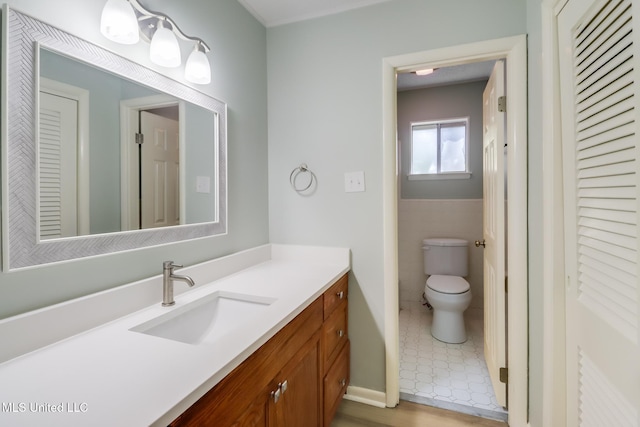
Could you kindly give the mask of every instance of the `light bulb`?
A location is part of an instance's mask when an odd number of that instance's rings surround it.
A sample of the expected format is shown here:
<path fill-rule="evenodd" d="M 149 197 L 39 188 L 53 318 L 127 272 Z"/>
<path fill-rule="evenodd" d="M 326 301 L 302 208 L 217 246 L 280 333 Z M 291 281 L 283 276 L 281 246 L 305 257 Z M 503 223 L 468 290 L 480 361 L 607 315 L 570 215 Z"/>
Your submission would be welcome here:
<path fill-rule="evenodd" d="M 188 57 L 185 68 L 185 77 L 187 81 L 198 84 L 207 84 L 211 82 L 211 71 L 209 62 L 199 43 L 197 43 L 193 51 Z"/>
<path fill-rule="evenodd" d="M 101 17 L 101 33 L 107 38 L 115 42 L 123 44 L 136 44 L 139 40 L 139 31 L 137 19 L 134 11 L 130 3 L 126 0 L 108 0 L 103 9 Z"/>
<path fill-rule="evenodd" d="M 171 68 L 180 66 L 181 62 L 181 54 L 178 42 L 173 32 L 165 27 L 162 19 L 158 21 L 158 26 L 152 38 L 150 46 L 150 57 L 151 61 L 158 65 Z"/>

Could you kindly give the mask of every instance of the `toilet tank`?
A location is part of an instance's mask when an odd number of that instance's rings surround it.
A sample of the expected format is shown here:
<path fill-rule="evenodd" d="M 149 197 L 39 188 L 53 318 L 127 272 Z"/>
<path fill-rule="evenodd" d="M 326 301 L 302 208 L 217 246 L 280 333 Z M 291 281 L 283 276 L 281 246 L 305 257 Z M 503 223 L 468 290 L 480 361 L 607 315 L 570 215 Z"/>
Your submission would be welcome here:
<path fill-rule="evenodd" d="M 446 238 L 428 238 L 423 241 L 424 263 L 424 270 L 427 275 L 449 275 L 466 277 L 468 273 L 468 241 L 462 239 Z"/>

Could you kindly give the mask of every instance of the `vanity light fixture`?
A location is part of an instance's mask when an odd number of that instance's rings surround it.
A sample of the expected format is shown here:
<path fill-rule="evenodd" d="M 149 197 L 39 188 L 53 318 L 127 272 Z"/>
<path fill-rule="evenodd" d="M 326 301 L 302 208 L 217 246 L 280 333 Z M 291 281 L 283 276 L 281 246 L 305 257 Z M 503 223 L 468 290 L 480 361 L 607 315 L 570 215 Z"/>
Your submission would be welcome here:
<path fill-rule="evenodd" d="M 140 4 L 138 0 L 108 0 L 103 9 L 101 19 L 101 31 L 104 36 L 113 41 L 123 44 L 134 44 L 138 42 L 140 37 L 150 43 L 150 60 L 160 66 L 171 68 L 180 66 L 182 62 L 180 46 L 176 36 L 188 42 L 194 42 L 194 49 L 188 58 L 185 67 L 185 79 L 190 82 L 198 84 L 208 84 L 211 80 L 211 70 L 206 54 L 210 49 L 202 39 L 189 36 L 182 32 L 172 19 L 164 14 L 148 10 Z"/>

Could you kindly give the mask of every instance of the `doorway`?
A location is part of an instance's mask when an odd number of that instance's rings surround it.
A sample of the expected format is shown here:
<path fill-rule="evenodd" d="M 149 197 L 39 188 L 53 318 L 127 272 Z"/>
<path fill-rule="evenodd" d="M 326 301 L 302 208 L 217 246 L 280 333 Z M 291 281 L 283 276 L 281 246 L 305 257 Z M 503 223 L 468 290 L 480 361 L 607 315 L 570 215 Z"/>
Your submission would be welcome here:
<path fill-rule="evenodd" d="M 505 421 L 505 385 L 497 380 L 494 388 L 488 366 L 504 366 L 504 356 L 499 361 L 490 353 L 491 364 L 485 363 L 485 340 L 489 350 L 500 349 L 504 355 L 504 319 L 500 330 L 486 325 L 483 314 L 500 312 L 497 308 L 492 310 L 497 292 L 489 292 L 493 287 L 483 286 L 485 257 L 500 248 L 504 260 L 504 244 L 498 246 L 490 239 L 494 234 L 490 228 L 500 226 L 504 231 L 504 222 L 495 216 L 500 210 L 486 209 L 494 205 L 504 205 L 503 196 L 494 201 L 484 197 L 499 194 L 489 184 L 494 183 L 492 177 L 505 177 L 505 173 L 482 173 L 493 156 L 485 160 L 485 152 L 502 154 L 504 143 L 502 135 L 497 149 L 482 148 L 485 135 L 488 144 L 497 140 L 486 133 L 505 118 L 506 112 L 499 113 L 495 102 L 487 102 L 499 96 L 489 89 L 489 82 L 504 88 L 503 61 L 492 60 L 440 68 L 429 73 L 420 70 L 399 73 L 397 77 L 398 187 L 398 252 L 400 308 L 399 321 L 400 363 L 400 399 Z M 464 276 L 470 285 L 471 301 L 464 313 L 467 334 L 464 342 L 446 343 L 435 339 L 431 334 L 433 312 L 425 297 L 425 278 L 423 258 L 423 239 L 444 237 L 464 240 L 468 246 L 468 274 Z M 473 241 L 487 239 L 487 246 L 474 247 Z M 500 120 L 483 120 L 493 110 Z M 504 261 L 492 265 L 504 272 Z M 495 181 L 498 190 L 505 189 L 505 183 Z M 497 275 L 489 274 L 488 279 L 499 281 Z M 487 320 L 503 318 L 494 315 Z"/>
<path fill-rule="evenodd" d="M 184 152 L 183 119 L 183 103 L 171 97 L 161 95 L 132 99 L 121 102 L 121 151 L 122 155 L 121 212 L 122 230 L 130 230 L 179 225 L 184 217 L 184 192 L 182 188 L 184 169 L 180 167 L 180 159 Z"/>
<path fill-rule="evenodd" d="M 485 60 L 506 59 L 508 79 L 507 86 L 507 96 L 513 108 L 507 122 L 507 138 L 511 148 L 508 154 L 508 169 L 509 181 L 507 189 L 509 202 L 508 244 L 510 251 L 508 261 L 510 288 L 508 296 L 509 313 L 508 320 L 508 358 L 509 380 L 507 388 L 510 397 L 508 421 L 511 426 L 526 425 L 527 415 L 527 293 L 526 162 L 526 36 L 512 37 L 388 58 L 384 59 L 383 68 L 384 190 L 384 210 L 385 306 L 385 338 L 387 349 L 387 375 L 386 406 L 395 407 L 399 400 L 399 367 L 398 262 L 397 207 L 396 106 L 396 73 L 421 66 L 428 68 L 442 67 Z"/>

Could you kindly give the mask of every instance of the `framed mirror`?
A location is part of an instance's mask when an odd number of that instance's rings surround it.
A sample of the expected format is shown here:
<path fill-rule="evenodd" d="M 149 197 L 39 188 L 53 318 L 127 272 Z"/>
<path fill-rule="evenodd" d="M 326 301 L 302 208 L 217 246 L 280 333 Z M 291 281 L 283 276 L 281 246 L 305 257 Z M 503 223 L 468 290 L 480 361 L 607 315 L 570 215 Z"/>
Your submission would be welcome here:
<path fill-rule="evenodd" d="M 223 102 L 93 44 L 5 6 L 3 11 L 2 164 L 3 182 L 3 270 L 11 270 L 226 233 L 226 106 Z M 163 147 L 165 152 L 148 154 L 148 148 Z"/>

